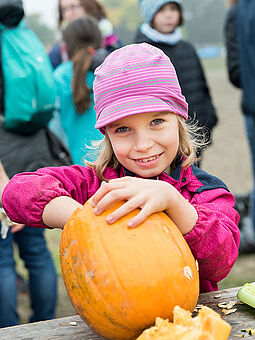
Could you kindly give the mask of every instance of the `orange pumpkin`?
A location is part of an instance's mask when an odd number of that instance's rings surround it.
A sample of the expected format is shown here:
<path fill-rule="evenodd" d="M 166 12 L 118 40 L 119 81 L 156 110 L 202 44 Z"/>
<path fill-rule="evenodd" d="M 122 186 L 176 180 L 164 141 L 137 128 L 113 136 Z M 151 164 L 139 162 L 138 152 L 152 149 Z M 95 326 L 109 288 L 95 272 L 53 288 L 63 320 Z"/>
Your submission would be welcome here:
<path fill-rule="evenodd" d="M 82 209 L 77 209 L 63 229 L 60 242 L 60 260 L 64 282 L 71 301 L 75 309 L 81 317 L 95 332 L 108 339 L 134 339 L 147 327 L 153 324 L 156 317 L 168 318 L 172 320 L 174 306 L 178 305 L 192 312 L 197 302 L 199 291 L 199 279 L 197 267 L 193 256 L 183 236 L 179 230 L 166 214 L 162 212 L 153 214 L 143 223 L 138 227 L 131 229 L 127 227 L 127 222 L 138 213 L 138 209 L 125 216 L 112 225 L 107 224 L 105 217 L 124 203 L 122 202 L 115 203 L 112 208 L 100 215 L 96 216 L 89 200 Z"/>
<path fill-rule="evenodd" d="M 195 339 L 218 340 L 228 340 L 232 326 L 223 320 L 219 314 L 208 307 L 204 306 L 200 309 L 198 315 L 192 319 L 190 312 L 183 309 L 176 305 L 173 312 L 175 317 L 172 324 L 166 319 L 165 321 L 161 318 L 156 318 L 155 326 L 145 330 L 136 340 L 188 340 Z"/>

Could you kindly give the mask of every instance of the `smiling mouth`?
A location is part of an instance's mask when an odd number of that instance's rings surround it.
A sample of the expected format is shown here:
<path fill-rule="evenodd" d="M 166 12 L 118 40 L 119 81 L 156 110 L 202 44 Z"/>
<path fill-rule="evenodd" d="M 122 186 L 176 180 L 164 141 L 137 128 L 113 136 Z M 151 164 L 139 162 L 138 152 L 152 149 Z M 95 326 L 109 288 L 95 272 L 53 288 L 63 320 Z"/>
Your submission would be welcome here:
<path fill-rule="evenodd" d="M 152 161 L 159 158 L 160 157 L 162 153 L 160 154 L 159 154 L 146 158 L 139 159 L 135 159 L 136 162 L 143 163 L 151 162 Z"/>

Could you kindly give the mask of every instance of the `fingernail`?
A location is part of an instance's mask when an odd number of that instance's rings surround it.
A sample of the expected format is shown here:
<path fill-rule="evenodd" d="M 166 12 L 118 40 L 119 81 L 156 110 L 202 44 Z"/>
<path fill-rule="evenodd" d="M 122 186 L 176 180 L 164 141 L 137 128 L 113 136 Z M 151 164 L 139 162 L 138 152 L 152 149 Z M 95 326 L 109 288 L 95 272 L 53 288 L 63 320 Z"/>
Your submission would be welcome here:
<path fill-rule="evenodd" d="M 102 186 L 107 183 L 106 181 L 102 181 L 101 183 L 101 187 Z"/>
<path fill-rule="evenodd" d="M 132 220 L 127 223 L 128 227 L 133 227 L 134 223 Z"/>
<path fill-rule="evenodd" d="M 107 216 L 106 219 L 106 220 L 108 223 L 112 223 L 113 222 L 113 218 L 111 216 Z"/>
<path fill-rule="evenodd" d="M 94 212 L 97 216 L 98 215 L 100 214 L 100 210 L 97 206 L 94 210 Z"/>
<path fill-rule="evenodd" d="M 95 201 L 93 199 L 91 202 L 91 205 L 94 209 L 95 205 Z"/>

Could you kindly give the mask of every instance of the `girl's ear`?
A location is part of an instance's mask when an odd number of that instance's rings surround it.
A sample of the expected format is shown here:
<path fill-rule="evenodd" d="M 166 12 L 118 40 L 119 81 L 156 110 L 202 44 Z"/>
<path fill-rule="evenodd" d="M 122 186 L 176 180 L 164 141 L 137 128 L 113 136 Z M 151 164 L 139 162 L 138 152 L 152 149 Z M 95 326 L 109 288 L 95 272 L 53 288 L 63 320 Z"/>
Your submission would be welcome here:
<path fill-rule="evenodd" d="M 94 47 L 90 46 L 88 46 L 87 49 L 89 53 L 93 56 L 96 54 L 96 49 L 95 51 Z"/>

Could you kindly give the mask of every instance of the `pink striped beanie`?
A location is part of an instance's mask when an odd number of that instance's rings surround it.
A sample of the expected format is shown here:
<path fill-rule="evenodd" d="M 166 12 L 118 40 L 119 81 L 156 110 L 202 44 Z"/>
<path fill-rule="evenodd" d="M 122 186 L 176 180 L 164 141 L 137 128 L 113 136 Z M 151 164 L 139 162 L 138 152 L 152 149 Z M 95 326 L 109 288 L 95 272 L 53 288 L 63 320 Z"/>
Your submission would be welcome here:
<path fill-rule="evenodd" d="M 94 91 L 95 107 L 97 118 L 95 127 L 99 129 L 104 134 L 104 127 L 110 123 L 124 117 L 141 113 L 150 112 L 168 111 L 181 116 L 187 119 L 188 115 L 188 105 L 185 98 L 182 94 L 175 70 L 170 60 L 161 50 L 146 43 L 139 44 L 130 44 L 112 52 L 95 71 L 95 78 L 93 86 Z"/>

